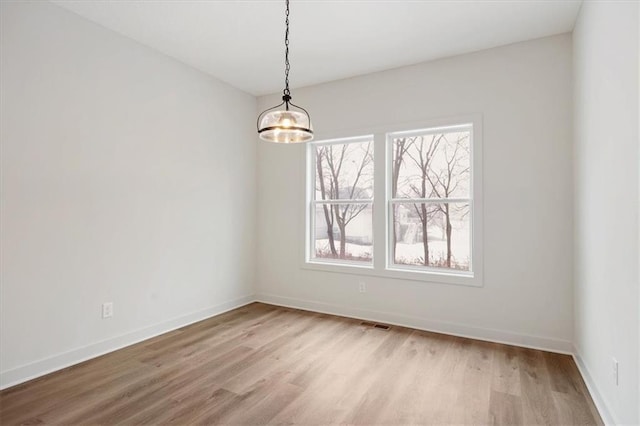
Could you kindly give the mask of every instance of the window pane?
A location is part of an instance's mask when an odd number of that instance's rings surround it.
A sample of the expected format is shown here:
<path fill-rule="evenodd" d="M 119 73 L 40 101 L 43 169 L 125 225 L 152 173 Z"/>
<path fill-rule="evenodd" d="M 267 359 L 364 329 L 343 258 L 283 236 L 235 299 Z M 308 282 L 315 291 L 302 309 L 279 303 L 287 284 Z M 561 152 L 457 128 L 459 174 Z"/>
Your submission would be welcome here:
<path fill-rule="evenodd" d="M 393 207 L 394 221 L 391 239 L 393 243 L 394 263 L 398 265 L 408 265 L 432 267 L 470 271 L 471 261 L 471 246 L 470 209 L 468 203 L 394 203 Z"/>
<path fill-rule="evenodd" d="M 393 159 L 392 198 L 470 198 L 470 130 L 458 131 L 420 135 L 408 137 L 394 137 L 392 141 Z"/>
<path fill-rule="evenodd" d="M 373 254 L 372 204 L 316 204 L 315 218 L 314 243 L 312 256 L 317 259 L 335 259 L 371 263 Z"/>
<path fill-rule="evenodd" d="M 371 199 L 373 195 L 373 141 L 338 144 L 319 145 L 315 147 L 316 161 L 315 168 L 315 186 L 315 200 L 348 199 Z"/>

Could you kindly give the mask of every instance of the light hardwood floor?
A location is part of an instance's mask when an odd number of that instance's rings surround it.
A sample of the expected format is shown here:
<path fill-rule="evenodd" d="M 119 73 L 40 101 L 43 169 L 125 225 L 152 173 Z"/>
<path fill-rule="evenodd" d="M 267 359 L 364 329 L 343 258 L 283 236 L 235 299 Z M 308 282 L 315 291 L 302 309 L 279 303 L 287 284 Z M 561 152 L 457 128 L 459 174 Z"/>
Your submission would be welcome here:
<path fill-rule="evenodd" d="M 372 327 L 357 320 L 255 303 L 0 392 L 0 424 L 254 424 L 434 424 L 575 425 L 602 424 L 572 359 L 568 356 L 391 326 L 389 330 Z"/>

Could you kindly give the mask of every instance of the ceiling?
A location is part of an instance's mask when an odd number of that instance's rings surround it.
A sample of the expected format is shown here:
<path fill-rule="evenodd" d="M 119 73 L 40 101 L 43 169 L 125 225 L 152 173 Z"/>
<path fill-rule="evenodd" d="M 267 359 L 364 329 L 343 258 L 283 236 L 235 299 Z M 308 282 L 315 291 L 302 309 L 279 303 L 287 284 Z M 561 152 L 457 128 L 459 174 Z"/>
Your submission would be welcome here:
<path fill-rule="evenodd" d="M 291 0 L 290 82 L 293 88 L 349 77 L 570 31 L 574 25 L 582 1 L 566 0 L 477 0 L 422 1 L 416 0 Z M 284 54 L 284 1 L 257 0 L 249 1 L 181 0 L 52 0 L 57 4 L 101 25 L 129 37 L 220 79 L 253 95 L 260 95 L 282 91 L 283 86 Z"/>

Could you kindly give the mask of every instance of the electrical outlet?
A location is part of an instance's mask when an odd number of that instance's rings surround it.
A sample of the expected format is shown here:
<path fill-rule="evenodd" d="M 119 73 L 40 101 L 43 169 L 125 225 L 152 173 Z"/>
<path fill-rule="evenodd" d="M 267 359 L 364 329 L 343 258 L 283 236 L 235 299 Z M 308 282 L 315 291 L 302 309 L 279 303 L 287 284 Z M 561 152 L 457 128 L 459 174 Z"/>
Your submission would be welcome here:
<path fill-rule="evenodd" d="M 113 315 L 113 303 L 111 302 L 107 302 L 102 304 L 102 317 L 103 319 L 112 317 Z"/>
<path fill-rule="evenodd" d="M 612 377 L 616 386 L 620 385 L 619 384 L 619 366 L 618 361 L 614 358 L 612 358 Z"/>
<path fill-rule="evenodd" d="M 365 293 L 366 291 L 366 284 L 363 280 L 359 281 L 359 292 L 361 293 Z"/>

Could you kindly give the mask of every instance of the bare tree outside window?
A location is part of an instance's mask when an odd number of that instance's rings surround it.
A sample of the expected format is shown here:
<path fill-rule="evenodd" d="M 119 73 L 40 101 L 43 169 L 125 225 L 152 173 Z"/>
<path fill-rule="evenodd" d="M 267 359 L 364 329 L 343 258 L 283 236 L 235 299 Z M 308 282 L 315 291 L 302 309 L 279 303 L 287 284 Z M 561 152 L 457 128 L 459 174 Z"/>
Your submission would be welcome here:
<path fill-rule="evenodd" d="M 392 138 L 392 179 L 391 183 L 393 219 L 392 241 L 393 245 L 393 263 L 397 265 L 408 265 L 469 271 L 471 267 L 471 225 L 470 221 L 471 161 L 471 131 L 458 129 L 453 131 L 415 133 L 409 137 L 405 136 Z"/>
<path fill-rule="evenodd" d="M 313 257 L 317 259 L 334 259 L 350 261 L 372 262 L 373 249 L 372 211 L 373 191 L 373 142 L 368 140 L 343 143 L 318 144 L 315 148 L 314 156 L 315 166 L 315 192 L 314 197 L 315 217 Z"/>

